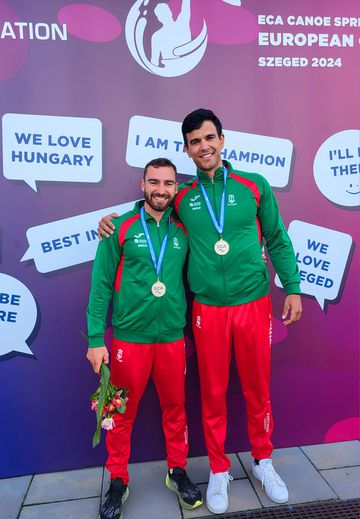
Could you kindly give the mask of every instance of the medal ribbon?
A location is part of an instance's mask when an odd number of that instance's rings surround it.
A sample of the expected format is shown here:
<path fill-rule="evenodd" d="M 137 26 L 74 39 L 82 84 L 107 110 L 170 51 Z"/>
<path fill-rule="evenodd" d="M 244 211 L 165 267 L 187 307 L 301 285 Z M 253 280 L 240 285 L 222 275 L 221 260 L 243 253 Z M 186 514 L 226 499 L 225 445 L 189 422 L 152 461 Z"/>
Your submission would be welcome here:
<path fill-rule="evenodd" d="M 163 261 L 168 240 L 169 233 L 170 229 L 170 215 L 168 221 L 168 230 L 162 242 L 159 256 L 157 260 L 149 231 L 146 221 L 145 216 L 145 211 L 143 206 L 140 211 L 140 216 L 142 225 L 145 235 L 149 250 L 152 261 L 158 278 L 160 273 Z"/>
<path fill-rule="evenodd" d="M 224 181 L 224 187 L 221 199 L 220 212 L 220 220 L 218 221 L 213 207 L 208 195 L 198 176 L 198 180 L 202 191 L 203 196 L 205 200 L 208 211 L 214 226 L 218 232 L 221 238 L 223 233 L 224 228 L 225 210 L 225 199 L 226 189 L 227 171 L 224 165 L 223 167 Z"/>

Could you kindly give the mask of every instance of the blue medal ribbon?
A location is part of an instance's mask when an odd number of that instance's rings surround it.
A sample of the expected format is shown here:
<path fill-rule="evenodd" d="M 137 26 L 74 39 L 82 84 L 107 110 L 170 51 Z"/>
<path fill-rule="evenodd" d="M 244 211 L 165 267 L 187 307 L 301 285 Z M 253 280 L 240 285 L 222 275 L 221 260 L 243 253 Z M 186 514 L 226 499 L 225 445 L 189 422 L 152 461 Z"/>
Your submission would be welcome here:
<path fill-rule="evenodd" d="M 227 171 L 224 165 L 223 167 L 224 181 L 224 187 L 221 199 L 220 212 L 220 218 L 218 222 L 214 209 L 207 193 L 198 176 L 198 179 L 201 189 L 203 196 L 205 200 L 208 211 L 214 226 L 218 232 L 221 239 L 223 232 L 224 228 L 225 212 L 225 201 L 226 189 Z"/>
<path fill-rule="evenodd" d="M 170 215 L 168 221 L 168 230 L 162 242 L 159 256 L 157 260 L 149 231 L 146 221 L 145 216 L 145 210 L 143 205 L 140 211 L 140 216 L 142 225 L 145 235 L 149 250 L 152 261 L 158 278 L 159 280 L 159 276 L 163 262 L 169 234 L 170 230 Z"/>

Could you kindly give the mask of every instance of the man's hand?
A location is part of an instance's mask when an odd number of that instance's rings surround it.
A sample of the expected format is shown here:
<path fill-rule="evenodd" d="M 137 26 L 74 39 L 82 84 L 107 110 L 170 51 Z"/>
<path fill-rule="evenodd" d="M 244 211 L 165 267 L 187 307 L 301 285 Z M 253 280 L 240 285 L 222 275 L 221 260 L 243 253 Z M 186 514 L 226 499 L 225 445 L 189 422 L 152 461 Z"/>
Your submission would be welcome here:
<path fill-rule="evenodd" d="M 286 326 L 299 320 L 302 314 L 302 306 L 301 299 L 300 295 L 296 294 L 290 294 L 285 298 L 284 307 L 282 315 L 283 322 Z M 290 318 L 284 321 L 288 316 L 290 311 Z"/>
<path fill-rule="evenodd" d="M 261 252 L 262 259 L 265 265 L 267 264 L 268 260 L 267 261 L 267 256 L 265 251 L 265 247 L 263 245 Z"/>
<path fill-rule="evenodd" d="M 120 216 L 116 213 L 111 213 L 111 214 L 104 217 L 100 220 L 98 227 L 98 238 L 101 242 L 102 240 L 102 236 L 109 238 L 110 234 L 113 234 L 113 229 L 115 229 L 115 225 L 111 222 L 112 218 Z"/>
<path fill-rule="evenodd" d="M 109 362 L 109 356 L 107 348 L 105 346 L 101 347 L 88 348 L 87 354 L 86 356 L 89 361 L 90 362 L 95 373 L 98 374 L 100 373 L 100 368 L 102 363 L 108 364 Z"/>

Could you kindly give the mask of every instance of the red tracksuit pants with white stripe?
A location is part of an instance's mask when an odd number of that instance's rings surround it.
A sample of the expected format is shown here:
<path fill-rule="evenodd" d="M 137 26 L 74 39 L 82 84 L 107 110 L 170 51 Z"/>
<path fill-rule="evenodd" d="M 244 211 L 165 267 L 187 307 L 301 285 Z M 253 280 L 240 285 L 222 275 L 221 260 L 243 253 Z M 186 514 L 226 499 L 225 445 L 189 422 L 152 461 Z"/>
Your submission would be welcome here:
<path fill-rule="evenodd" d="M 184 339 L 168 343 L 145 344 L 126 342 L 113 339 L 111 350 L 111 380 L 116 387 L 124 387 L 129 390 L 127 395 L 128 399 L 126 413 L 114 415 L 115 427 L 107 432 L 106 443 L 108 458 L 106 465 L 111 475 L 111 479 L 121 478 L 126 485 L 130 479 L 127 468 L 130 454 L 130 445 L 132 429 L 136 416 L 138 406 L 151 374 L 159 397 L 162 414 L 162 423 L 165 436 L 168 468 L 176 467 L 185 468 L 188 451 L 187 430 L 187 423 L 185 411 L 185 374 L 186 360 Z"/>
<path fill-rule="evenodd" d="M 246 405 L 248 424 L 248 432 L 253 458 L 262 459 L 270 457 L 273 448 L 270 438 L 273 428 L 273 423 L 270 399 L 270 379 L 272 312 L 270 296 L 266 296 L 257 300 L 242 305 L 223 307 L 207 305 L 194 301 L 193 308 L 193 327 L 198 360 L 201 392 L 203 428 L 212 473 L 227 471 L 231 463 L 224 450 L 227 424 L 226 394 L 228 386 L 230 365 L 233 342 L 236 365 Z"/>

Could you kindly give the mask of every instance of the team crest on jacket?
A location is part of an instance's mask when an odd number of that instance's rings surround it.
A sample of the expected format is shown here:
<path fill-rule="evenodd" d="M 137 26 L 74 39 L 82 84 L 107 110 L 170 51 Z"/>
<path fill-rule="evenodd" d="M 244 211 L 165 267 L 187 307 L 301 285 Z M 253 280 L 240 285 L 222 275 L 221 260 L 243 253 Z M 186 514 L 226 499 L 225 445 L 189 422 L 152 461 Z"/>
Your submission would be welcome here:
<path fill-rule="evenodd" d="M 181 247 L 178 240 L 176 236 L 173 239 L 173 248 L 175 249 L 179 249 L 177 250 L 181 249 Z"/>
<path fill-rule="evenodd" d="M 235 195 L 233 194 L 229 194 L 228 197 L 228 205 L 231 206 L 237 206 L 237 201 L 236 203 Z"/>

